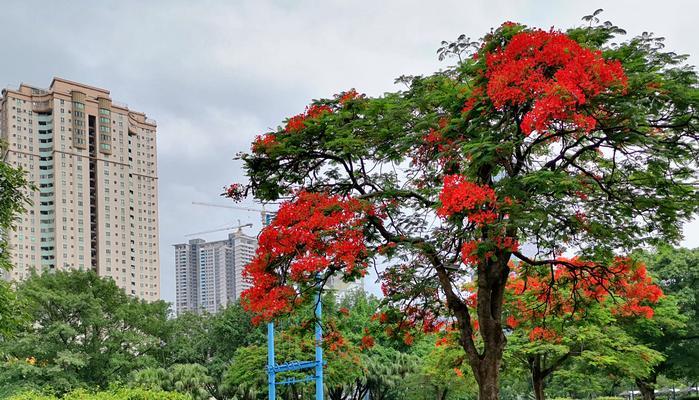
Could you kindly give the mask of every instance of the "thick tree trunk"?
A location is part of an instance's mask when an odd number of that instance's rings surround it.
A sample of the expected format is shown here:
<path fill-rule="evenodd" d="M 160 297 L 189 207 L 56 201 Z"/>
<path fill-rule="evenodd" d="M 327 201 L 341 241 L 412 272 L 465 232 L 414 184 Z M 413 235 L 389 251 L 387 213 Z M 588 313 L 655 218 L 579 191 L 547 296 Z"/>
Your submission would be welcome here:
<path fill-rule="evenodd" d="M 536 400 L 544 400 L 545 398 L 544 388 L 545 386 L 543 377 L 539 376 L 535 376 L 537 377 L 533 377 L 533 386 L 535 397 Z"/>
<path fill-rule="evenodd" d="M 492 261 L 495 257 L 485 261 L 477 267 L 477 295 L 476 316 L 471 315 L 468 306 L 456 292 L 446 269 L 436 253 L 430 252 L 425 255 L 431 260 L 435 268 L 449 307 L 456 318 L 457 326 L 461 336 L 459 340 L 461 346 L 464 350 L 479 387 L 479 400 L 499 400 L 499 379 L 500 367 L 506 342 L 501 319 L 503 307 L 505 289 L 510 270 L 508 264 L 510 253 L 505 251 L 497 255 L 497 261 Z M 479 349 L 474 340 L 475 333 L 473 327 L 474 320 L 477 320 L 483 344 L 483 350 Z"/>
<path fill-rule="evenodd" d="M 657 376 L 654 372 L 652 375 L 647 378 L 643 379 L 636 379 L 636 383 L 641 393 L 643 400 L 655 400 L 655 387 Z"/>
<path fill-rule="evenodd" d="M 491 361 L 486 365 L 484 362 L 481 375 L 477 378 L 479 389 L 479 400 L 499 400 L 499 362 L 495 363 Z"/>
<path fill-rule="evenodd" d="M 506 261 L 479 266 L 478 275 L 477 314 L 484 346 L 484 350 L 477 363 L 477 368 L 473 368 L 473 357 L 468 357 L 474 371 L 479 388 L 479 400 L 494 400 L 499 399 L 499 377 L 501 363 L 506 341 L 501 322 L 505 286 L 509 272 Z"/>

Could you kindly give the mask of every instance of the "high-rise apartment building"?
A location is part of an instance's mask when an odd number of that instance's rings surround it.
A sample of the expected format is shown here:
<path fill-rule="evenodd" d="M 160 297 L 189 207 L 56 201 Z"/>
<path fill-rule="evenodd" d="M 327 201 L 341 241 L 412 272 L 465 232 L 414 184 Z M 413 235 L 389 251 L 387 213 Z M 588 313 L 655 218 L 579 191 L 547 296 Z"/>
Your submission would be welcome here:
<path fill-rule="evenodd" d="M 188 311 L 199 312 L 205 311 L 212 313 L 217 312 L 239 298 L 242 291 L 251 286 L 243 277 L 243 268 L 253 259 L 257 246 L 257 238 L 249 236 L 240 231 L 230 234 L 226 240 L 207 242 L 201 239 L 194 239 L 189 242 L 175 245 L 176 305 L 178 314 Z"/>
<path fill-rule="evenodd" d="M 33 204 L 18 222 L 16 231 L 8 233 L 14 269 L 6 278 L 23 280 L 32 270 L 47 271 L 74 269 L 93 269 L 101 276 L 109 276 L 129 294 L 148 300 L 160 299 L 158 239 L 156 124 L 143 113 L 130 110 L 126 105 L 111 101 L 110 91 L 55 77 L 47 90 L 22 84 L 16 89 L 4 89 L 0 101 L 0 137 L 10 145 L 2 157 L 4 161 L 23 168 L 39 189 L 32 194 Z"/>

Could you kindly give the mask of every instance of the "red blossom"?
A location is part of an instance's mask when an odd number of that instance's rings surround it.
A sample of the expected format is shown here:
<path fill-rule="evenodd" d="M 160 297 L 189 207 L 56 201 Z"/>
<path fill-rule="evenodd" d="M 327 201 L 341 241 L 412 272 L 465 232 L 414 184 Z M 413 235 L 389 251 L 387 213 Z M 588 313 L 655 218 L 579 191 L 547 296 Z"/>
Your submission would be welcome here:
<path fill-rule="evenodd" d="M 484 225 L 493 222 L 497 219 L 497 215 L 494 211 L 496 206 L 496 198 L 495 191 L 490 187 L 486 185 L 479 185 L 469 181 L 463 175 L 448 175 L 444 177 L 444 185 L 439 197 L 441 205 L 437 210 L 437 215 L 444 217 L 448 217 L 458 213 L 465 212 L 470 220 L 480 225 Z"/>
<path fill-rule="evenodd" d="M 498 110 L 510 106 L 518 107 L 527 103 L 531 104 L 531 109 L 523 117 L 521 127 L 524 134 L 528 135 L 535 131 L 540 132 L 546 131 L 558 122 L 583 132 L 588 132 L 596 128 L 596 122 L 592 115 L 585 113 L 582 107 L 601 94 L 616 91 L 623 92 L 627 85 L 627 78 L 619 61 L 613 60 L 605 60 L 600 52 L 583 47 L 564 33 L 553 31 L 534 30 L 515 34 L 505 46 L 486 55 L 486 94 Z M 475 92 L 466 102 L 464 111 L 469 111 L 474 105 L 479 94 Z M 513 26 L 508 23 L 502 26 Z"/>
<path fill-rule="evenodd" d="M 256 255 L 252 262 L 246 266 L 244 274 L 253 286 L 241 293 L 246 309 L 256 315 L 255 319 L 256 323 L 289 311 L 293 298 L 297 294 L 293 288 L 293 283 L 312 284 L 318 275 L 330 270 L 350 278 L 361 277 L 366 268 L 366 260 L 367 253 L 361 228 L 365 221 L 364 216 L 369 208 L 358 200 L 319 193 L 300 192 L 294 201 L 282 204 L 273 222 L 262 231 L 259 237 Z M 286 281 L 281 280 L 286 275 Z"/>
<path fill-rule="evenodd" d="M 256 136 L 256 137 L 252 144 L 251 149 L 252 152 L 258 154 L 267 152 L 271 148 L 277 145 L 276 135 L 272 133 L 266 133 L 268 134 L 260 135 Z"/>
<path fill-rule="evenodd" d="M 364 350 L 372 348 L 375 344 L 375 341 L 373 337 L 369 335 L 362 336 L 360 348 Z"/>
<path fill-rule="evenodd" d="M 536 341 L 538 340 L 552 342 L 560 342 L 560 337 L 557 332 L 553 331 L 553 330 L 538 326 L 533 328 L 530 332 L 529 336 L 531 341 Z"/>
<path fill-rule="evenodd" d="M 466 242 L 462 245 L 461 252 L 462 261 L 464 264 L 474 266 L 478 264 L 480 260 L 479 256 L 477 252 L 479 244 L 479 241 L 470 241 Z"/>
<path fill-rule="evenodd" d="M 653 284 L 645 266 L 627 257 L 616 257 L 608 266 L 579 258 L 561 258 L 557 259 L 553 269 L 553 278 L 548 274 L 538 276 L 531 273 L 521 277 L 516 270 L 506 286 L 513 295 L 508 306 L 510 313 L 505 323 L 513 329 L 526 323 L 530 326 L 544 320 L 550 316 L 566 317 L 574 315 L 586 303 L 595 302 L 604 307 L 608 307 L 611 312 L 622 317 L 635 317 L 650 318 L 654 315 L 652 306 L 663 296 L 662 291 L 658 286 Z M 556 336 L 547 329 L 536 325 L 530 333 L 530 340 L 556 340 Z"/>
<path fill-rule="evenodd" d="M 245 187 L 238 183 L 234 183 L 224 188 L 224 193 L 221 195 L 236 201 L 241 201 L 245 196 Z"/>
<path fill-rule="evenodd" d="M 359 96 L 356 90 L 354 89 L 350 89 L 350 90 L 345 92 L 340 95 L 339 99 L 339 103 L 343 105 L 348 102 L 348 101 L 353 100 Z"/>
<path fill-rule="evenodd" d="M 298 114 L 298 115 L 291 117 L 287 122 L 285 130 L 290 133 L 295 133 L 300 131 L 304 129 L 305 125 L 306 115 L 304 114 Z"/>
<path fill-rule="evenodd" d="M 506 319 L 506 325 L 512 329 L 517 328 L 517 327 L 520 323 L 515 317 L 510 315 Z"/>
<path fill-rule="evenodd" d="M 414 340 L 414 338 L 412 334 L 406 331 L 403 337 L 403 342 L 407 345 L 409 346 L 413 344 Z"/>
<path fill-rule="evenodd" d="M 302 131 L 306 126 L 306 121 L 310 119 L 315 119 L 320 117 L 324 114 L 333 112 L 329 106 L 325 105 L 318 105 L 314 104 L 306 108 L 305 112 L 292 117 L 288 119 L 285 129 L 287 133 L 296 133 Z"/>

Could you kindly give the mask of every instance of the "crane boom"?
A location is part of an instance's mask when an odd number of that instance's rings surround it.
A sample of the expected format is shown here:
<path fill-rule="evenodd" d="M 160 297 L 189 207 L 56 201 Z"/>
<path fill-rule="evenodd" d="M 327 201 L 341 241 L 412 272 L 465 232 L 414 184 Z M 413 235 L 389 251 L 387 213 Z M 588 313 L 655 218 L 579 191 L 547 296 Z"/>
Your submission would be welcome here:
<path fill-rule="evenodd" d="M 201 202 L 192 202 L 193 205 L 197 205 L 215 207 L 233 209 L 246 211 L 259 212 L 265 212 L 267 211 L 263 209 L 259 209 L 243 207 L 231 206 L 213 203 Z"/>
<path fill-rule="evenodd" d="M 189 237 L 204 234 L 216 232 L 225 231 L 235 229 L 241 229 L 245 227 L 250 227 L 254 226 L 250 223 L 242 225 L 234 226 L 223 228 L 212 230 L 205 231 L 194 233 L 184 235 L 185 237 Z"/>

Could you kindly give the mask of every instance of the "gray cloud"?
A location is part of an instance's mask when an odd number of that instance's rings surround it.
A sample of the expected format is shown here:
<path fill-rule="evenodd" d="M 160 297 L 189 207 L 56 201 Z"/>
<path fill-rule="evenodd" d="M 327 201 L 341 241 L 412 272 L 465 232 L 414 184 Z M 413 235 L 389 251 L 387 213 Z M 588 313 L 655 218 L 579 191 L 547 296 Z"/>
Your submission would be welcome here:
<path fill-rule="evenodd" d="M 3 28 L 2 52 L 12 56 L 0 63 L 0 83 L 15 86 L 22 81 L 40 86 L 48 84 L 54 75 L 110 89 L 113 98 L 158 120 L 162 295 L 167 301 L 174 301 L 174 270 L 171 244 L 184 241 L 184 234 L 217 227 L 238 220 L 257 223 L 258 216 L 236 211 L 192 206 L 191 201 L 224 201 L 216 198 L 225 184 L 244 179 L 240 166 L 231 159 L 236 152 L 247 149 L 253 136 L 278 123 L 285 117 L 301 111 L 311 98 L 323 97 L 353 87 L 372 96 L 394 89 L 393 79 L 402 74 L 427 74 L 440 68 L 434 53 L 441 40 L 453 38 L 463 33 L 476 38 L 507 19 L 545 28 L 578 25 L 580 17 L 599 7 L 607 9 L 603 16 L 628 29 L 631 35 L 648 30 L 667 36 L 668 47 L 680 53 L 699 54 L 694 23 L 697 7 L 694 1 L 599 1 L 591 3 L 552 1 L 382 1 L 129 1 L 101 2 L 87 1 L 57 2 L 48 0 L 4 3 L 0 17 Z M 688 225 L 686 245 L 699 246 L 699 222 Z"/>

